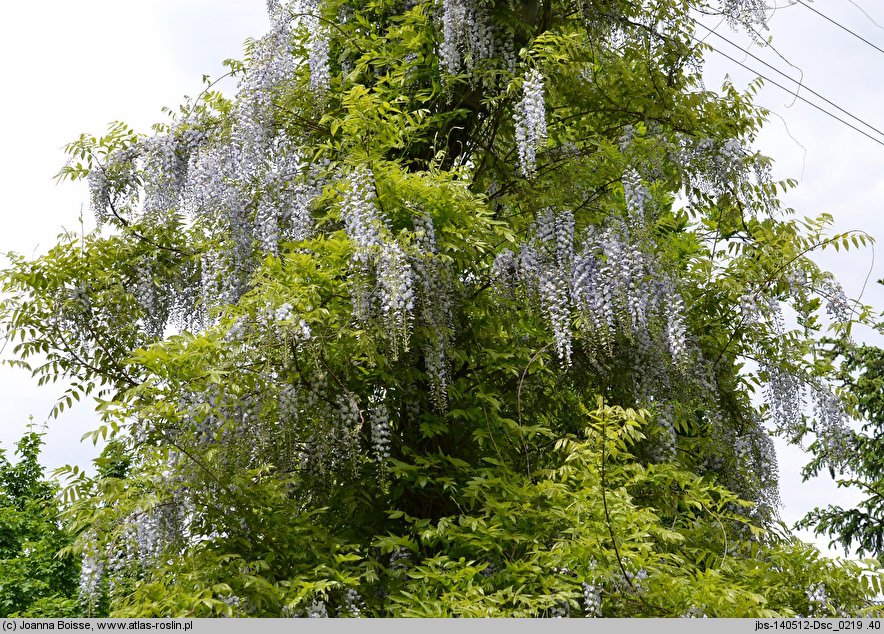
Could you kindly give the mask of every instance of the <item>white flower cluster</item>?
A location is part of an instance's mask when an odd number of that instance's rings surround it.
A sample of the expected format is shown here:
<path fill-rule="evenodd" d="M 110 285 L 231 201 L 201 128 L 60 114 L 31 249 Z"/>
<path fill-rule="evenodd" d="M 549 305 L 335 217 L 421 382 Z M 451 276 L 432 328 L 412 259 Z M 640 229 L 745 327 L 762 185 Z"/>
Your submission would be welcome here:
<path fill-rule="evenodd" d="M 633 573 L 627 570 L 624 574 L 620 576 L 615 580 L 618 587 L 625 591 L 631 591 L 642 592 L 646 591 L 645 582 L 648 578 L 648 573 L 644 568 L 640 568 L 637 572 Z"/>
<path fill-rule="evenodd" d="M 450 75 L 457 75 L 463 68 L 471 72 L 481 61 L 495 57 L 495 40 L 493 30 L 481 8 L 477 6 L 476 0 L 442 0 L 442 41 L 439 48 L 439 58 L 443 70 Z"/>
<path fill-rule="evenodd" d="M 407 339 L 407 331 L 414 307 L 414 296 L 412 274 L 412 270 L 403 250 L 397 242 L 391 241 L 383 244 L 377 263 L 377 272 L 381 313 L 387 325 L 387 332 L 395 342 L 398 338 Z"/>
<path fill-rule="evenodd" d="M 293 50 L 293 25 L 305 26 L 285 4 L 272 0 L 268 4 L 272 25 L 269 33 L 254 43 L 235 97 L 229 134 L 215 127 L 206 132 L 206 123 L 191 113 L 165 127 L 165 131 L 110 155 L 105 165 L 94 168 L 88 176 L 92 206 L 99 224 L 108 220 L 112 212 L 125 220 L 125 215 L 140 213 L 152 223 L 166 223 L 180 212 L 191 216 L 194 225 L 203 229 L 208 243 L 218 245 L 205 251 L 201 260 L 202 298 L 195 288 L 186 292 L 186 266 L 181 266 L 182 292 L 168 295 L 169 305 L 160 310 L 150 303 L 146 271 L 136 292 L 147 313 L 157 318 L 149 326 L 153 333 L 162 333 L 170 314 L 200 320 L 205 325 L 211 308 L 236 301 L 246 290 L 261 253 L 278 255 L 280 241 L 306 239 L 313 230 L 311 203 L 324 188 L 328 161 L 305 162 L 296 141 L 280 133 L 276 103 L 281 93 L 289 89 L 299 66 Z M 312 82 L 327 83 L 328 69 L 318 28 L 310 36 L 316 43 L 315 54 L 311 56 Z M 308 12 L 316 16 L 315 5 Z"/>
<path fill-rule="evenodd" d="M 139 143 L 141 156 L 143 161 L 143 187 L 144 193 L 143 212 L 148 217 L 161 218 L 172 209 L 176 207 L 186 178 L 189 158 L 189 148 L 181 146 L 175 132 L 148 138 Z"/>
<path fill-rule="evenodd" d="M 156 561 L 165 547 L 176 539 L 180 539 L 187 535 L 189 530 L 188 521 L 188 509 L 192 509 L 192 503 L 181 498 L 180 491 L 173 499 L 169 499 L 150 508 L 136 512 L 129 520 L 134 529 L 135 541 L 135 548 L 139 559 L 144 566 L 149 566 Z"/>
<path fill-rule="evenodd" d="M 93 614 L 96 609 L 101 598 L 101 587 L 104 576 L 104 560 L 94 540 L 87 540 L 87 548 L 83 555 L 81 567 L 79 587 L 79 596 L 87 614 Z"/>
<path fill-rule="evenodd" d="M 383 245 L 381 233 L 385 226 L 374 202 L 374 188 L 371 171 L 364 167 L 358 167 L 353 172 L 341 206 L 341 216 L 347 236 L 356 246 L 353 258 L 364 265 L 368 264 L 376 255 Z"/>
<path fill-rule="evenodd" d="M 357 456 L 359 448 L 359 437 L 363 422 L 362 414 L 355 394 L 349 393 L 337 395 L 336 402 L 337 416 L 332 431 L 334 445 L 333 449 L 335 461 L 339 463 L 350 462 Z"/>
<path fill-rule="evenodd" d="M 823 583 L 819 583 L 812 585 L 806 592 L 809 604 L 811 615 L 826 614 L 829 612 L 829 598 Z"/>
<path fill-rule="evenodd" d="M 438 410 L 443 411 L 447 403 L 448 371 L 447 351 L 453 331 L 452 322 L 451 288 L 446 282 L 446 269 L 436 257 L 437 252 L 435 227 L 429 213 L 419 213 L 413 216 L 415 253 L 411 263 L 416 274 L 419 293 L 420 319 L 428 329 L 430 334 L 424 346 L 424 364 L 431 383 L 431 399 Z"/>
<path fill-rule="evenodd" d="M 570 605 L 566 602 L 563 601 L 549 608 L 548 613 L 548 618 L 566 618 L 570 617 Z"/>
<path fill-rule="evenodd" d="M 302 318 L 297 316 L 291 304 L 286 302 L 276 308 L 268 306 L 260 317 L 259 328 L 265 332 L 274 332 L 280 340 L 293 340 L 299 350 L 305 344 L 311 341 L 313 337 L 309 324 Z"/>
<path fill-rule="evenodd" d="M 622 180 L 623 184 L 630 231 L 634 233 L 638 231 L 640 227 L 644 227 L 646 223 L 645 216 L 645 210 L 651 200 L 650 193 L 643 183 L 640 175 L 633 167 L 625 172 Z"/>
<path fill-rule="evenodd" d="M 767 17 L 768 3 L 764 0 L 722 0 L 720 14 L 725 17 L 731 27 L 742 26 L 746 28 L 756 38 L 757 27 L 766 23 Z"/>
<path fill-rule="evenodd" d="M 742 180 L 746 172 L 746 155 L 739 141 L 732 139 L 721 143 L 710 138 L 700 139 L 692 137 L 683 137 L 681 151 L 683 165 L 692 166 L 692 171 L 689 177 L 690 184 L 705 192 L 717 195 L 730 192 Z"/>
<path fill-rule="evenodd" d="M 584 322 L 599 326 L 601 330 L 595 336 L 600 343 L 611 341 L 615 335 L 614 328 L 608 329 L 610 324 L 624 325 L 627 332 L 636 332 L 640 328 L 650 297 L 648 293 L 636 293 L 644 286 L 645 272 L 642 265 L 644 259 L 636 244 L 631 244 L 623 228 L 615 224 L 604 229 L 601 233 L 592 232 L 587 235 L 580 257 L 579 271 L 597 273 L 595 280 L 583 274 L 579 281 L 586 286 L 577 287 L 575 279 L 575 296 L 581 299 L 579 306 L 585 311 L 599 308 L 599 314 L 584 313 Z"/>
<path fill-rule="evenodd" d="M 656 417 L 656 423 L 661 431 L 661 438 L 657 447 L 657 457 L 663 462 L 670 460 L 675 456 L 676 446 L 676 432 L 674 424 L 675 411 L 671 401 L 659 406 Z"/>
<path fill-rule="evenodd" d="M 622 222 L 614 221 L 604 228 L 589 228 L 583 236 L 579 250 L 575 250 L 573 214 L 568 211 L 547 209 L 540 212 L 534 224 L 532 241 L 522 245 L 518 256 L 506 249 L 497 255 L 491 269 L 491 277 L 497 287 L 506 292 L 520 285 L 537 298 L 551 328 L 558 356 L 568 365 L 572 352 L 572 320 L 577 322 L 593 354 L 609 356 L 618 335 L 625 335 L 634 342 L 641 354 L 648 355 L 657 347 L 667 350 L 676 367 L 683 370 L 690 354 L 684 300 L 671 278 L 660 270 L 653 252 L 632 236 L 644 232 L 643 225 L 630 232 Z M 637 371 L 644 363 L 637 358 Z"/>
<path fill-rule="evenodd" d="M 279 389 L 278 404 L 278 417 L 283 424 L 299 420 L 300 414 L 299 390 L 296 384 L 286 383 Z"/>
<path fill-rule="evenodd" d="M 777 466 L 775 448 L 770 435 L 761 424 L 760 417 L 756 417 L 746 433 L 734 439 L 735 456 L 741 468 L 751 474 L 758 485 L 763 485 L 765 480 L 777 482 L 776 472 Z"/>
<path fill-rule="evenodd" d="M 796 301 L 803 301 L 804 295 L 809 288 L 807 276 L 805 270 L 799 267 L 794 267 L 784 273 L 784 279 L 789 288 L 789 294 L 792 299 Z"/>
<path fill-rule="evenodd" d="M 311 31 L 309 39 L 309 52 L 310 84 L 314 92 L 320 96 L 325 94 L 329 88 L 330 78 L 330 41 L 327 28 L 317 24 Z"/>
<path fill-rule="evenodd" d="M 570 323 L 572 299 L 570 274 L 573 268 L 574 252 L 574 220 L 571 212 L 546 209 L 541 212 L 534 224 L 534 240 L 523 245 L 517 261 L 517 275 L 540 300 L 540 305 L 551 325 L 558 355 L 566 364 L 570 363 L 571 351 L 571 327 Z M 514 263 L 513 254 L 505 250 L 496 259 L 492 268 L 498 279 L 506 277 Z"/>
<path fill-rule="evenodd" d="M 364 422 L 357 395 L 337 385 L 335 389 L 338 393 L 333 395 L 323 375 L 306 379 L 306 390 L 293 387 L 283 388 L 279 398 L 280 419 L 305 423 L 306 439 L 299 442 L 300 450 L 297 459 L 303 468 L 313 476 L 323 479 L 330 471 L 356 468 L 356 459 L 361 453 L 361 433 Z M 369 411 L 369 423 L 373 422 L 371 417 L 383 413 Z M 377 405 L 377 401 L 370 397 L 371 405 Z"/>
<path fill-rule="evenodd" d="M 274 135 L 274 101 L 281 90 L 285 89 L 293 80 L 297 67 L 292 45 L 292 20 L 283 6 L 278 3 L 271 3 L 268 7 L 270 11 L 271 27 L 269 32 L 255 43 L 246 72 L 240 82 L 236 101 L 237 107 L 233 138 L 238 150 L 236 159 L 239 174 L 250 174 L 259 168 L 265 152 Z"/>
<path fill-rule="evenodd" d="M 95 216 L 96 222 L 100 228 L 110 217 L 112 207 L 115 212 L 120 213 L 136 204 L 139 194 L 139 180 L 136 170 L 136 159 L 140 156 L 141 146 L 137 143 L 129 147 L 112 153 L 107 159 L 105 165 L 98 165 L 91 170 L 87 178 L 90 195 L 90 206 Z"/>
<path fill-rule="evenodd" d="M 731 196 L 743 201 L 747 208 L 757 215 L 762 212 L 769 215 L 777 213 L 782 208 L 771 186 L 772 178 L 770 162 L 758 153 L 751 153 L 737 138 L 721 142 L 710 139 L 697 139 L 693 137 L 682 137 L 678 161 L 687 168 L 683 176 L 688 194 L 694 199 L 698 189 L 702 196 Z"/>
<path fill-rule="evenodd" d="M 321 9 L 319 0 L 295 0 L 292 11 L 289 15 L 295 15 L 301 28 L 307 35 L 307 44 L 308 52 L 307 61 L 310 74 L 309 78 L 310 87 L 317 96 L 322 97 L 328 90 L 330 78 L 330 41 L 328 29 L 321 19 L 320 13 Z"/>
<path fill-rule="evenodd" d="M 352 588 L 348 588 L 345 593 L 343 602 L 342 611 L 352 617 L 359 617 L 364 609 L 364 603 L 358 592 Z"/>
<path fill-rule="evenodd" d="M 856 453 L 855 436 L 849 426 L 849 417 L 841 400 L 833 391 L 817 381 L 811 382 L 809 388 L 814 417 L 813 418 L 814 425 L 813 430 L 817 437 L 817 441 L 822 444 L 822 452 L 829 464 L 840 469 L 845 466 L 850 456 Z"/>
<path fill-rule="evenodd" d="M 681 617 L 683 618 L 708 618 L 704 605 L 700 606 L 690 606 L 688 612 Z"/>
<path fill-rule="evenodd" d="M 371 428 L 371 438 L 374 457 L 377 462 L 382 462 L 390 456 L 390 449 L 391 431 L 389 411 L 384 400 L 384 395 L 383 391 L 378 391 L 370 398 L 370 408 L 369 417 Z"/>
<path fill-rule="evenodd" d="M 529 69 L 525 74 L 523 84 L 523 95 L 514 111 L 516 141 L 520 167 L 522 174 L 527 177 L 533 176 L 536 171 L 536 153 L 544 144 L 547 134 L 546 111 L 544 97 L 544 86 L 543 77 L 537 69 Z"/>
<path fill-rule="evenodd" d="M 354 316 L 361 321 L 368 321 L 374 313 L 375 302 L 395 351 L 399 345 L 407 342 L 415 304 L 414 280 L 412 266 L 403 248 L 392 235 L 388 224 L 379 212 L 374 201 L 373 178 L 370 170 L 362 166 L 354 170 L 341 205 L 341 216 L 346 234 L 355 245 L 353 258 L 362 272 L 369 274 L 373 271 L 377 277 L 376 296 L 363 285 L 357 285 L 354 295 Z"/>
<path fill-rule="evenodd" d="M 310 211 L 311 202 L 321 193 L 324 182 L 323 172 L 328 167 L 328 160 L 308 163 L 301 157 L 302 151 L 295 144 L 277 136 L 269 148 L 264 168 L 256 194 L 259 198 L 256 214 L 256 228 L 263 252 L 278 255 L 279 242 L 284 239 L 298 241 L 308 238 L 312 233 L 314 227 Z"/>
<path fill-rule="evenodd" d="M 412 563 L 410 550 L 404 547 L 399 547 L 391 553 L 390 560 L 390 571 L 404 571 L 408 569 Z"/>
<path fill-rule="evenodd" d="M 329 618 L 328 612 L 324 601 L 318 599 L 311 602 L 306 609 L 306 618 Z"/>
<path fill-rule="evenodd" d="M 601 597 L 600 590 L 596 585 L 585 582 L 581 582 L 584 600 L 584 615 L 589 618 L 601 618 Z"/>
<path fill-rule="evenodd" d="M 538 287 L 541 303 L 550 322 L 559 356 L 568 364 L 571 356 L 571 328 L 570 324 L 571 306 L 571 281 L 567 273 L 573 269 L 574 249 L 574 218 L 570 212 L 555 213 L 551 210 L 545 210 L 537 220 L 536 231 L 539 250 Z"/>
<path fill-rule="evenodd" d="M 687 356 L 686 349 L 686 331 L 684 311 L 684 304 L 681 295 L 675 292 L 665 294 L 668 299 L 666 313 L 668 317 L 666 330 L 667 340 L 671 357 L 674 361 L 679 362 L 685 360 Z M 670 281 L 668 287 L 674 291 Z"/>
<path fill-rule="evenodd" d="M 768 376 L 765 392 L 770 418 L 779 429 L 788 430 L 797 430 L 802 422 L 803 387 L 802 383 L 795 374 L 775 362 L 762 361 L 759 366 Z"/>
<path fill-rule="evenodd" d="M 162 338 L 169 312 L 161 304 L 161 299 L 156 291 L 151 262 L 143 260 L 137 270 L 137 278 L 134 285 L 133 293 L 144 315 L 143 320 L 145 330 L 149 337 L 158 339 Z"/>
<path fill-rule="evenodd" d="M 849 301 L 841 285 L 832 278 L 827 278 L 824 283 L 824 291 L 826 298 L 826 310 L 829 316 L 836 322 L 845 323 L 849 322 L 853 317 L 853 310 Z"/>
<path fill-rule="evenodd" d="M 778 430 L 787 432 L 795 441 L 803 435 L 805 398 L 809 396 L 817 418 L 814 432 L 818 433 L 823 429 L 843 429 L 844 410 L 837 398 L 826 388 L 803 375 L 799 369 L 787 367 L 781 360 L 789 356 L 788 348 L 784 347 L 786 336 L 786 327 L 781 305 L 777 298 L 757 292 L 745 294 L 741 299 L 738 308 L 741 327 L 763 324 L 772 332 L 772 350 L 753 341 L 751 353 L 758 359 L 760 374 L 767 377 L 764 389 L 764 398 L 768 418 Z M 790 292 L 799 296 L 807 290 L 807 282 L 804 275 L 794 272 L 788 275 L 786 280 L 790 287 Z M 762 448 L 764 453 L 770 453 L 769 448 Z"/>

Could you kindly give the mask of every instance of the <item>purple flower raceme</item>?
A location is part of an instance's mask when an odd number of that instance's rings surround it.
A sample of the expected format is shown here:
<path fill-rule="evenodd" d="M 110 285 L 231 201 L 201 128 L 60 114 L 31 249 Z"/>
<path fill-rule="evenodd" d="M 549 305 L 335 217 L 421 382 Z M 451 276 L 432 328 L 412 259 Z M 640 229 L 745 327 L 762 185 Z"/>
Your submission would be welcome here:
<path fill-rule="evenodd" d="M 414 306 L 414 295 L 412 273 L 412 269 L 401 246 L 395 240 L 383 243 L 377 265 L 377 270 L 381 313 L 387 325 L 389 335 L 393 338 L 407 340 L 408 330 L 410 324 Z"/>
<path fill-rule="evenodd" d="M 450 75 L 458 75 L 462 70 L 471 71 L 481 62 L 495 56 L 495 42 L 494 31 L 487 19 L 485 12 L 476 4 L 476 0 L 442 0 L 442 40 L 439 47 L 439 60 L 443 71 Z"/>
<path fill-rule="evenodd" d="M 390 457 L 391 429 L 389 411 L 385 402 L 385 398 L 386 394 L 384 390 L 377 390 L 370 399 L 370 404 L 369 417 L 371 428 L 371 439 L 374 458 L 377 462 L 381 462 Z"/>
<path fill-rule="evenodd" d="M 383 243 L 381 235 L 384 225 L 374 202 L 373 176 L 369 168 L 359 167 L 353 172 L 341 206 L 341 215 L 347 235 L 354 244 L 356 248 L 353 259 L 365 265 L 376 257 Z"/>
<path fill-rule="evenodd" d="M 531 69 L 526 72 L 523 82 L 523 96 L 514 110 L 516 141 L 521 173 L 528 178 L 536 173 L 536 158 L 537 152 L 545 142 L 547 134 L 546 112 L 544 98 L 544 86 L 543 77 L 537 69 Z"/>

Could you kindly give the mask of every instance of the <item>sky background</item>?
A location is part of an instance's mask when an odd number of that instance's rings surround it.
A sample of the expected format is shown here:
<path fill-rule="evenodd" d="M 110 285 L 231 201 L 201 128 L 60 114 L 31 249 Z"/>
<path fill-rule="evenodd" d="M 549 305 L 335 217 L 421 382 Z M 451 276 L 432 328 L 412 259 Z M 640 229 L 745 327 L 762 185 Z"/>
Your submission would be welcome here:
<path fill-rule="evenodd" d="M 163 118 L 161 107 L 176 108 L 184 95 L 200 93 L 202 75 L 220 76 L 223 58 L 241 58 L 244 39 L 261 35 L 268 26 L 263 0 L 142 0 L 134 3 L 115 0 L 45 0 L 39 3 L 9 2 L 0 25 L 0 55 L 5 62 L 0 116 L 3 150 L 0 154 L 0 215 L 0 253 L 12 250 L 28 255 L 44 253 L 63 229 L 78 229 L 80 210 L 91 221 L 85 184 L 55 185 L 53 176 L 65 162 L 62 146 L 84 132 L 101 134 L 112 120 L 122 120 L 143 133 Z M 774 112 L 756 147 L 775 159 L 774 177 L 798 179 L 800 185 L 783 199 L 801 215 L 833 214 L 837 231 L 861 228 L 881 242 L 884 236 L 884 148 L 771 85 L 761 91 L 755 101 Z M 798 74 L 779 55 L 803 71 L 805 84 L 864 120 L 884 130 L 884 54 L 841 30 L 801 5 L 773 11 L 765 37 L 773 37 L 773 47 L 760 48 L 744 33 L 734 33 L 724 24 L 716 26 L 720 33 L 797 78 Z M 0 443 L 8 449 L 21 434 L 31 415 L 37 425 L 45 422 L 60 387 L 38 387 L 26 372 L 0 367 Z M 807 460 L 800 449 L 778 442 L 783 520 L 791 524 L 813 507 L 833 502 L 847 506 L 859 499 L 854 492 L 838 490 L 827 477 L 802 484 L 800 470 Z M 846 253 L 825 252 L 814 257 L 821 266 L 834 272 L 850 296 L 883 310 L 884 288 L 873 281 L 884 276 L 884 254 L 868 249 Z M 70 463 L 85 466 L 96 453 L 79 438 L 97 425 L 88 401 L 49 423 L 44 461 L 51 468 Z M 884 7 L 879 0 L 818 0 L 812 6 L 884 49 L 884 21 Z M 757 76 L 710 51 L 705 73 L 707 88 L 718 88 L 726 75 L 742 88 Z M 781 83 L 785 80 L 712 35 L 707 42 Z M 884 342 L 867 332 L 858 332 L 857 337 L 880 345 Z"/>

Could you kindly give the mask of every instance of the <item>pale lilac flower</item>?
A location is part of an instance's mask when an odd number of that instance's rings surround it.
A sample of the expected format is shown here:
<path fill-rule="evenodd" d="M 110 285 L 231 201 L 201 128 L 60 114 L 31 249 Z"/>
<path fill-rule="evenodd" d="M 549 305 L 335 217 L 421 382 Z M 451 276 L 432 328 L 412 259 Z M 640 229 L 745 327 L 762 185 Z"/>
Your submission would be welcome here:
<path fill-rule="evenodd" d="M 531 69 L 526 72 L 523 83 L 523 96 L 515 109 L 515 125 L 516 139 L 520 168 L 523 175 L 527 177 L 534 176 L 536 169 L 536 154 L 545 142 L 547 134 L 546 112 L 544 98 L 544 88 L 543 77 L 537 69 Z"/>

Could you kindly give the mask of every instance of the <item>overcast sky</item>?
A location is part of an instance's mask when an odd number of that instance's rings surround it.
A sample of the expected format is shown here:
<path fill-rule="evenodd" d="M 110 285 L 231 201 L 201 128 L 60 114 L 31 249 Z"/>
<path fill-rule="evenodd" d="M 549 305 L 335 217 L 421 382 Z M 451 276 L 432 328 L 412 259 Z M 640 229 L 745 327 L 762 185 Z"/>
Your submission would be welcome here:
<path fill-rule="evenodd" d="M 200 92 L 202 74 L 220 75 L 222 59 L 241 56 L 243 40 L 263 33 L 268 25 L 263 0 L 142 0 L 134 3 L 115 0 L 45 0 L 39 3 L 14 2 L 5 7 L 0 29 L 0 56 L 5 59 L 4 98 L 0 104 L 4 151 L 0 153 L 0 189 L 3 193 L 0 252 L 42 253 L 63 228 L 76 228 L 81 205 L 88 216 L 86 189 L 81 185 L 55 185 L 52 178 L 65 161 L 62 146 L 83 132 L 101 133 L 110 121 L 123 120 L 141 132 L 162 118 L 162 106 L 177 107 L 183 95 Z M 756 102 L 776 112 L 759 140 L 758 148 L 775 159 L 775 176 L 800 179 L 799 187 L 784 198 L 801 215 L 834 214 L 838 231 L 859 228 L 884 241 L 884 148 L 771 86 L 761 91 Z M 779 53 L 804 72 L 804 83 L 845 109 L 884 130 L 884 55 L 849 35 L 800 5 L 777 11 L 770 22 L 770 34 Z M 7 448 L 20 435 L 30 416 L 43 423 L 59 390 L 49 387 L 37 388 L 26 373 L 4 368 L 0 370 L 0 442 Z M 799 472 L 806 459 L 800 450 L 779 445 L 783 520 L 792 523 L 812 507 L 833 501 L 849 505 L 856 495 L 837 490 L 826 477 L 802 485 Z M 884 276 L 884 253 L 874 261 L 871 249 L 848 254 L 831 252 L 817 256 L 817 262 L 837 275 L 849 295 L 884 309 L 884 290 L 873 281 Z M 96 425 L 88 403 L 50 423 L 45 461 L 51 468 L 66 463 L 88 464 L 94 450 L 80 444 L 79 437 Z M 884 33 L 849 0 L 824 0 L 813 6 L 884 49 Z M 742 88 L 755 76 L 711 51 L 706 73 L 708 88 L 718 87 L 726 73 Z M 707 42 L 782 83 L 773 72 L 712 36 Z M 752 52 L 798 77 L 772 49 L 755 47 Z M 884 10 L 876 0 L 857 2 L 876 21 L 884 25 Z M 718 32 L 748 47 L 750 39 L 721 25 Z"/>

